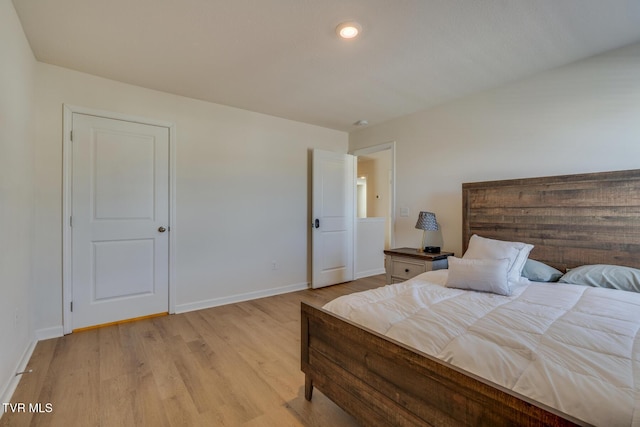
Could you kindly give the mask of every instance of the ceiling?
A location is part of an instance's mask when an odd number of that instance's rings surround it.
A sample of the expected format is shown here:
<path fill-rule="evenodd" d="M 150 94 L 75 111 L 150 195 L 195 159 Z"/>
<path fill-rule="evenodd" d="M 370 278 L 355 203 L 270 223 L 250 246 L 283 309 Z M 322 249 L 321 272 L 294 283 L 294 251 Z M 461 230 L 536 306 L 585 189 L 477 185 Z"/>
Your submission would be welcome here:
<path fill-rule="evenodd" d="M 353 123 L 364 118 L 371 125 L 418 111 L 474 92 L 497 86 L 614 48 L 640 41 L 640 1 L 636 0 L 12 0 L 37 60 L 148 88 L 344 131 L 357 129 Z M 360 38 L 348 41 L 338 39 L 334 27 L 346 20 L 358 20 L 363 30 Z"/>

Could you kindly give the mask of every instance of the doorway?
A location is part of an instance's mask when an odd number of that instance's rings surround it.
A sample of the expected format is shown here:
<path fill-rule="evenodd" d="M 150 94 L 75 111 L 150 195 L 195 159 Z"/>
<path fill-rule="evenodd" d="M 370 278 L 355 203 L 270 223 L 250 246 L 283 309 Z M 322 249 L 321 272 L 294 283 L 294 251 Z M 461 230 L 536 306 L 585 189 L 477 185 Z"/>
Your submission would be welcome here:
<path fill-rule="evenodd" d="M 357 156 L 357 191 L 356 210 L 358 214 L 356 218 L 355 267 L 354 278 L 360 278 L 384 273 L 384 249 L 392 248 L 394 244 L 395 168 L 395 142 L 391 142 L 353 151 L 353 155 Z"/>
<path fill-rule="evenodd" d="M 357 174 L 358 184 L 363 183 L 364 187 L 358 186 L 357 210 L 359 218 L 385 218 L 385 230 L 384 249 L 394 248 L 395 208 L 395 141 L 387 143 L 381 144 L 356 150 L 351 153 L 357 157 Z"/>

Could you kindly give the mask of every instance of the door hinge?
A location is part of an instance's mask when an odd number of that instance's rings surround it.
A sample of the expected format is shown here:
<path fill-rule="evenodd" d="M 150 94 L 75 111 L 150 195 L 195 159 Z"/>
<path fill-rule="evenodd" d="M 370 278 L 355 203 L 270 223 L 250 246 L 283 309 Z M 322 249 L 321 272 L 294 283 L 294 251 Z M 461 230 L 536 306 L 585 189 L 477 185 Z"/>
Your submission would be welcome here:
<path fill-rule="evenodd" d="M 70 311 L 73 312 L 73 303 L 71 300 L 70 305 Z"/>
<path fill-rule="evenodd" d="M 70 216 L 69 222 L 69 226 L 71 227 L 73 226 L 72 223 L 72 218 L 74 217 Z"/>
<path fill-rule="evenodd" d="M 73 132 L 71 129 L 70 134 L 70 140 L 73 141 Z"/>

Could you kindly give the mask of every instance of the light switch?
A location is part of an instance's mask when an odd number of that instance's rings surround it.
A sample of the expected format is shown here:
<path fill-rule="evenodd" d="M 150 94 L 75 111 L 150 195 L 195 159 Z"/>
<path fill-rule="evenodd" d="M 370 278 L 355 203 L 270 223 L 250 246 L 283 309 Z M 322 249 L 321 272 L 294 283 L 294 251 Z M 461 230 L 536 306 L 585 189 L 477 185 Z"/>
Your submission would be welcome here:
<path fill-rule="evenodd" d="M 403 217 L 409 217 L 409 208 L 407 207 L 401 207 L 400 210 L 400 216 Z"/>

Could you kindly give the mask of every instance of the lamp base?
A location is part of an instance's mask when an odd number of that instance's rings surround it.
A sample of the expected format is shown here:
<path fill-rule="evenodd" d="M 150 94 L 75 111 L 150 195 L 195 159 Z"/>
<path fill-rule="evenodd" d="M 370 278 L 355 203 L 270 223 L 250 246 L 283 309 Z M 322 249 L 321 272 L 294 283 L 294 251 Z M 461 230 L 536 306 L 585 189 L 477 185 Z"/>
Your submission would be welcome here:
<path fill-rule="evenodd" d="M 433 254 L 436 253 L 440 253 L 441 249 L 440 247 L 434 246 L 427 246 L 424 248 L 424 252 Z"/>

